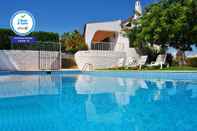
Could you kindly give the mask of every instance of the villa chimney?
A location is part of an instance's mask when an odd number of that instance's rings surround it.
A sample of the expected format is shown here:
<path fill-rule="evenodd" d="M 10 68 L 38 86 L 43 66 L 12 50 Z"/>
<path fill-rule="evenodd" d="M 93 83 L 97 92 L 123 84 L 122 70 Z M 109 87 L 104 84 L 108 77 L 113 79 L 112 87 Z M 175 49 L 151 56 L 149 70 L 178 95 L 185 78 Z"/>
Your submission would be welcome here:
<path fill-rule="evenodd" d="M 142 8 L 140 2 L 140 0 L 136 0 L 135 5 L 135 9 L 134 20 L 137 20 L 142 14 Z"/>

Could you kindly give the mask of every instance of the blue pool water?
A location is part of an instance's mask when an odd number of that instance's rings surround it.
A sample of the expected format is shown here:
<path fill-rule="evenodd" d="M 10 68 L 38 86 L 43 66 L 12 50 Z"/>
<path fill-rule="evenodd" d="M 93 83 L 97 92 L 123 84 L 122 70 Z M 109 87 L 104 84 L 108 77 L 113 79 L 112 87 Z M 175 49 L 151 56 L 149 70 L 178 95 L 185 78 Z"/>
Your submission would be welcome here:
<path fill-rule="evenodd" d="M 13 73 L 5 72 L 0 74 L 0 131 L 197 131 L 197 73 L 137 73 L 115 72 L 98 72 L 90 73 L 68 72 L 60 73 L 56 72 L 51 74 L 39 73 L 23 73 L 25 72 Z"/>

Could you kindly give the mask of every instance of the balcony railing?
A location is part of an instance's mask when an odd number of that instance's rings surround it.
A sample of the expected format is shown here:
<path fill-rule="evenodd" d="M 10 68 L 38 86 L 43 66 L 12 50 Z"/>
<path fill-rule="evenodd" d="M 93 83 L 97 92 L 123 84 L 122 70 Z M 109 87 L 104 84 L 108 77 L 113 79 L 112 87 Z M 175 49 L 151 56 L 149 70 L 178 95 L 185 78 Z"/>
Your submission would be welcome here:
<path fill-rule="evenodd" d="M 115 45 L 115 43 L 113 42 L 95 42 L 91 44 L 91 50 L 113 50 Z"/>

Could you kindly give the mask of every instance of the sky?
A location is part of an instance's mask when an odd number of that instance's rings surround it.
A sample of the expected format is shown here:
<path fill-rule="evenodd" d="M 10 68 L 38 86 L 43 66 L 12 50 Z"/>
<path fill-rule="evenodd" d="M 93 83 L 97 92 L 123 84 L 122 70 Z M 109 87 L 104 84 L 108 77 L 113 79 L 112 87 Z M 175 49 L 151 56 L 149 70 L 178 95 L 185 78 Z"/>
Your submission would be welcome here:
<path fill-rule="evenodd" d="M 82 30 L 85 24 L 89 22 L 102 21 L 107 21 L 121 19 L 127 19 L 128 17 L 133 15 L 134 5 L 135 0 L 1 0 L 0 9 L 0 28 L 10 28 L 9 23 L 11 17 L 16 11 L 21 10 L 26 10 L 32 13 L 36 19 L 36 26 L 35 31 L 48 31 L 61 33 L 76 30 L 74 29 Z M 141 0 L 143 7 L 154 1 L 155 0 Z"/>

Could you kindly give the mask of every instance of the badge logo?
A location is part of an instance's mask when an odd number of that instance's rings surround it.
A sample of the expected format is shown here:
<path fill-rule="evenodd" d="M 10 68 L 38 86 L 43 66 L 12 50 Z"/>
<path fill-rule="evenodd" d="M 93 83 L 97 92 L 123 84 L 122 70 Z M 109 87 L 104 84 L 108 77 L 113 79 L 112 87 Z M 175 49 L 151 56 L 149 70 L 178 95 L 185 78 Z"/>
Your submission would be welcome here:
<path fill-rule="evenodd" d="M 21 36 L 25 36 L 29 34 L 34 31 L 35 25 L 35 19 L 33 15 L 29 12 L 25 11 L 19 11 L 17 12 L 12 16 L 10 21 L 10 25 L 12 29 L 17 35 Z"/>

